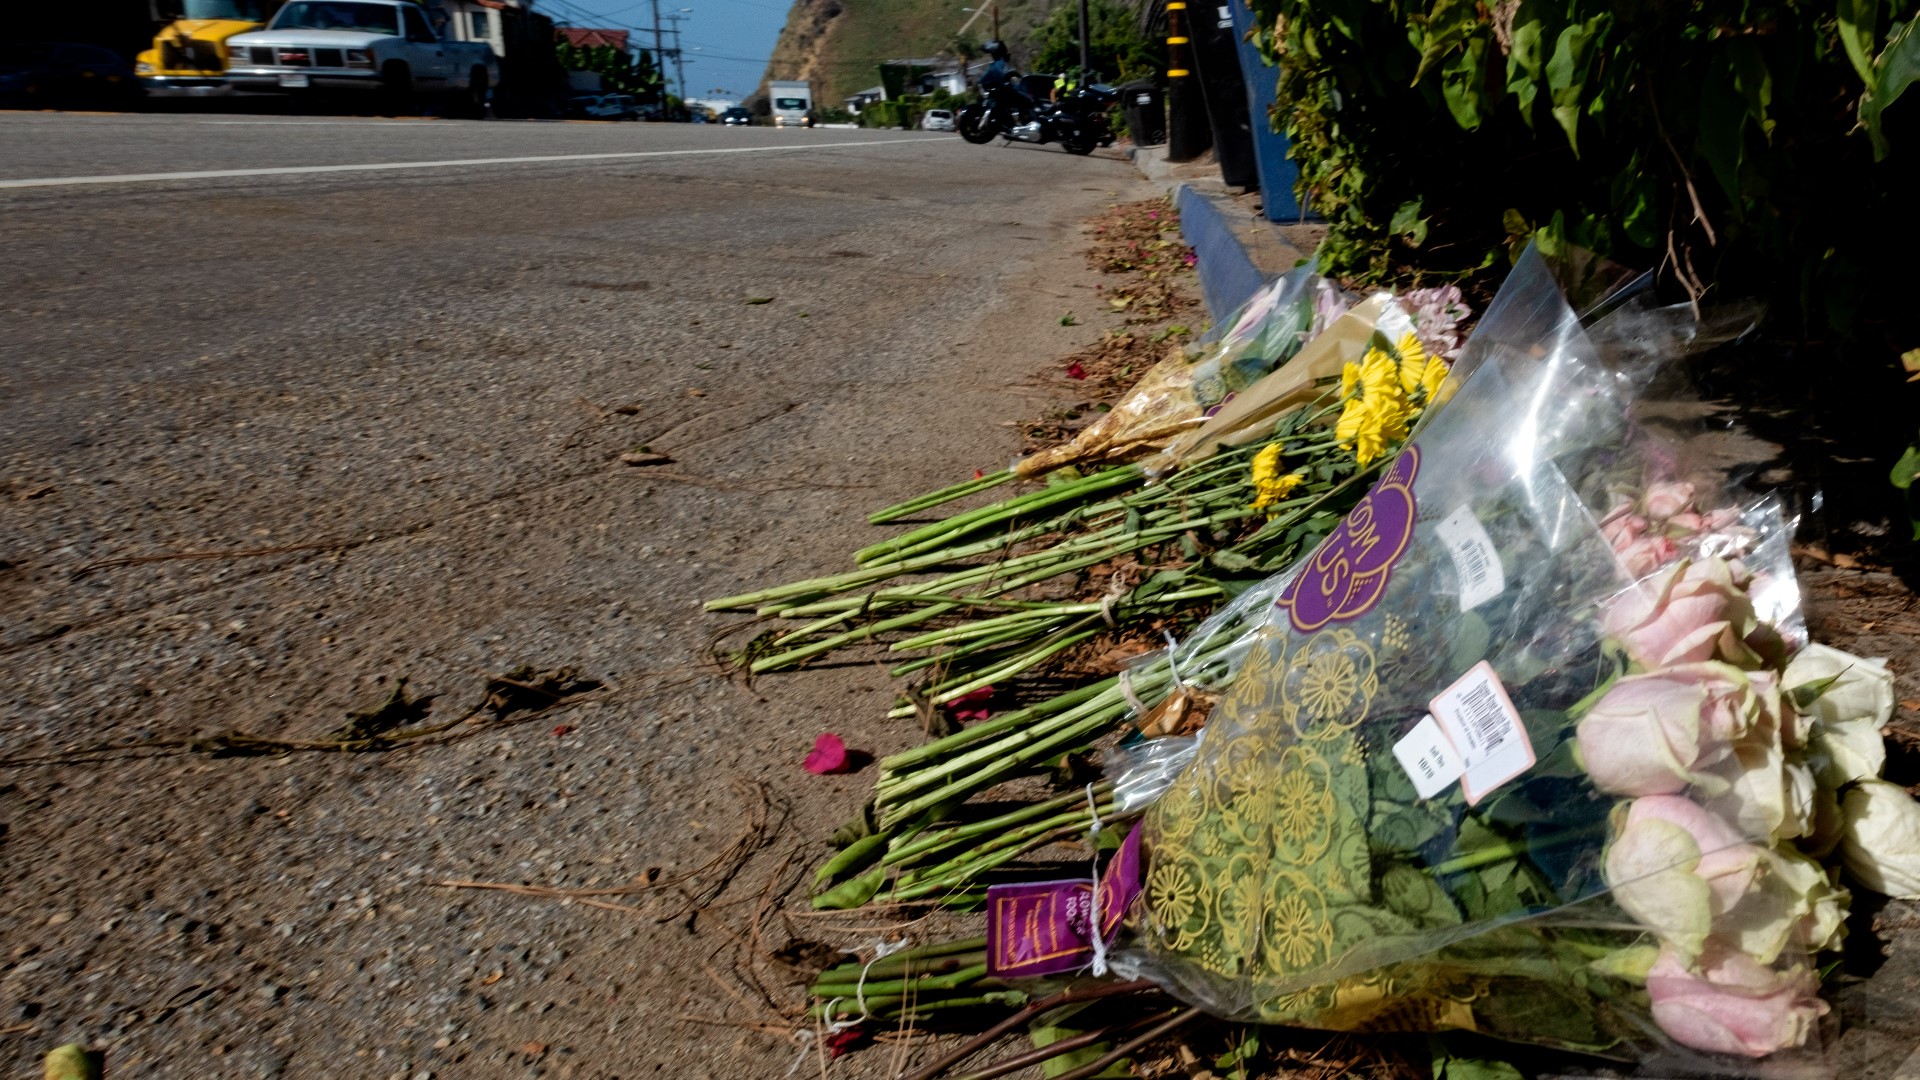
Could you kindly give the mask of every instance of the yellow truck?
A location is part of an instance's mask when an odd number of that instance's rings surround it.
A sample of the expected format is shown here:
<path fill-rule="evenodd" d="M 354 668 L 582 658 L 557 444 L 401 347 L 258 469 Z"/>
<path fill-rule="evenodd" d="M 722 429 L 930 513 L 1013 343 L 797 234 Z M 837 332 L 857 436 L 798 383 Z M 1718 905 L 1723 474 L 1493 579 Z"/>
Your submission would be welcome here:
<path fill-rule="evenodd" d="M 227 78 L 228 58 L 226 41 L 235 35 L 263 28 L 282 4 L 283 0 L 178 0 L 178 16 L 155 35 L 152 48 L 138 54 L 134 72 L 146 93 L 154 97 L 198 97 L 221 96 L 232 92 Z"/>

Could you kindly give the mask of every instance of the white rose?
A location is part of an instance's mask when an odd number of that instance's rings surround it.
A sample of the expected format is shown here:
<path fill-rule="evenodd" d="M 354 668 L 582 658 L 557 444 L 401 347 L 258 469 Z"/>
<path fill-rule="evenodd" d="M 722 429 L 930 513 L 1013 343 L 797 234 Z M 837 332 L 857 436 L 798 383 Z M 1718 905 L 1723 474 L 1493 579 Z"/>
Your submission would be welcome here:
<path fill-rule="evenodd" d="M 1920 900 L 1920 805 L 1902 788 L 1886 781 L 1870 778 L 1861 780 L 1844 794 L 1842 804 L 1843 830 L 1841 840 L 1841 857 L 1849 873 L 1865 887 L 1891 897 Z"/>
<path fill-rule="evenodd" d="M 1862 658 L 1825 645 L 1811 643 L 1799 651 L 1787 666 L 1782 682 L 1796 701 L 1806 692 L 1815 690 L 1815 685 L 1831 679 L 1815 700 L 1801 708 L 1818 722 L 1833 724 L 1870 718 L 1875 728 L 1885 725 L 1891 717 L 1894 704 L 1893 678 L 1883 659 Z"/>
<path fill-rule="evenodd" d="M 1879 778 L 1886 758 L 1884 738 L 1881 731 L 1884 720 L 1865 717 L 1835 722 L 1821 721 L 1815 725 L 1810 743 L 1809 761 L 1822 785 L 1830 789 L 1837 789 L 1857 780 Z"/>

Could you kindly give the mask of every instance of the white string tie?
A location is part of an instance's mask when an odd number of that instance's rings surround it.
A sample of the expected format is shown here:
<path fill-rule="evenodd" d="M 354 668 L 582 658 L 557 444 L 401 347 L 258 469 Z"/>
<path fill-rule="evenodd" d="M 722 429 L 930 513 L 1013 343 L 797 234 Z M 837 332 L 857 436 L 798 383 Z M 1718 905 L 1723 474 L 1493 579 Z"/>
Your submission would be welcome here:
<path fill-rule="evenodd" d="M 1107 949 L 1102 926 L 1098 840 L 1102 827 L 1092 783 L 1085 786 L 1090 815 L 1089 843 L 1091 848 L 1092 882 L 1090 913 L 1090 935 L 1093 954 L 1091 966 L 1093 977 L 1104 977 L 1108 972 Z"/>
<path fill-rule="evenodd" d="M 1131 677 L 1132 669 L 1128 667 L 1120 672 L 1118 678 L 1118 688 L 1136 717 L 1143 719 L 1148 715 L 1149 709 L 1133 689 Z"/>
<path fill-rule="evenodd" d="M 1186 686 L 1177 666 L 1176 657 L 1178 646 L 1177 640 L 1170 631 L 1163 630 L 1163 636 L 1168 645 L 1167 660 L 1173 684 L 1176 690 L 1185 692 Z"/>

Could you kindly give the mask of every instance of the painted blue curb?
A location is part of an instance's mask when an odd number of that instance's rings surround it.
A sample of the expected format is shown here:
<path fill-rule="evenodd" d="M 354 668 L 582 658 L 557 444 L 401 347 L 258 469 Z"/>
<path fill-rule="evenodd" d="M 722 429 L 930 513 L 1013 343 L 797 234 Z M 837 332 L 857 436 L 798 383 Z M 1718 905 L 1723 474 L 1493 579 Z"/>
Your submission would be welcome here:
<path fill-rule="evenodd" d="M 1267 276 L 1258 270 L 1225 218 L 1211 200 L 1183 183 L 1176 194 L 1175 205 L 1180 215 L 1183 239 L 1194 250 L 1203 299 L 1212 318 L 1217 322 L 1236 309 L 1267 282 Z"/>

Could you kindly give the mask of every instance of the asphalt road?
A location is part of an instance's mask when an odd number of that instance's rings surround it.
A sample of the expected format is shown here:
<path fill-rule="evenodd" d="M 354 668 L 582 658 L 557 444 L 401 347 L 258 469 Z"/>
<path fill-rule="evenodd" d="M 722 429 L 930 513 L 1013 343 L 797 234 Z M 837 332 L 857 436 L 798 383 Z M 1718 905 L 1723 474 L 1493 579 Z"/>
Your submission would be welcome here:
<path fill-rule="evenodd" d="M 1021 380 L 1102 330 L 1077 223 L 1109 202 L 1151 193 L 1124 161 L 911 133 L 535 123 L 0 114 L 0 617 L 0 894 L 0 1074 L 28 1075 L 45 1049 L 71 1040 L 107 1047 L 112 1075 L 165 1077 L 698 1077 L 784 1074 L 796 1045 L 753 1027 L 800 1003 L 802 975 L 761 955 L 790 939 L 843 947 L 874 936 L 781 912 L 833 819 L 858 802 L 866 777 L 808 777 L 799 760 L 822 729 L 882 753 L 919 735 L 885 720 L 885 675 L 863 666 L 741 686 L 715 676 L 700 599 L 833 569 L 870 536 L 865 510 L 1006 461 L 1016 448 L 1002 423 L 1043 407 Z M 137 746 L 232 730 L 310 741 L 381 701 L 402 677 L 450 720 L 476 701 L 487 675 L 571 666 L 606 687 L 585 704 L 434 747 L 375 754 L 224 757 Z M 429 884 L 454 879 L 603 888 L 659 880 L 609 900 L 630 910 Z M 741 833 L 763 791 L 771 809 L 751 860 L 727 883 L 705 865 Z M 630 468 L 618 456 L 643 445 L 673 464 Z M 762 985 L 739 973 L 749 938 Z"/>

